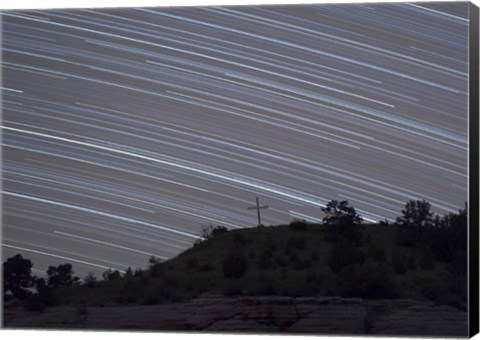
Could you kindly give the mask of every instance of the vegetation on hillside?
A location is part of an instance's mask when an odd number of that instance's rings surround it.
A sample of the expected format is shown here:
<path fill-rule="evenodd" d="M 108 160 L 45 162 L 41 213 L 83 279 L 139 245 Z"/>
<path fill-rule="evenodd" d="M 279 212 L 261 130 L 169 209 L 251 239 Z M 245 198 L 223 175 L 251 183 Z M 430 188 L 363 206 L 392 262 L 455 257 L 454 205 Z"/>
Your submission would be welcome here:
<path fill-rule="evenodd" d="M 129 268 L 123 276 L 118 270 L 107 270 L 100 281 L 91 274 L 82 280 L 74 276 L 70 263 L 48 268 L 46 278 L 39 278 L 31 275 L 32 263 L 19 254 L 4 261 L 4 298 L 20 298 L 28 309 L 40 311 L 47 306 L 59 304 L 94 305 L 101 306 L 121 304 L 155 304 L 176 302 L 206 295 L 240 296 L 244 295 L 319 296 L 333 295 L 371 299 L 411 298 L 452 305 L 464 309 L 467 301 L 467 208 L 441 217 L 434 216 L 429 203 L 424 201 L 409 201 L 395 223 L 362 224 L 361 216 L 345 201 L 331 201 L 323 210 L 325 217 L 322 224 L 313 224 L 297 220 L 287 225 L 231 230 L 221 226 L 206 228 L 198 242 L 192 247 L 173 259 L 163 262 L 151 257 L 148 268 L 133 270 Z"/>

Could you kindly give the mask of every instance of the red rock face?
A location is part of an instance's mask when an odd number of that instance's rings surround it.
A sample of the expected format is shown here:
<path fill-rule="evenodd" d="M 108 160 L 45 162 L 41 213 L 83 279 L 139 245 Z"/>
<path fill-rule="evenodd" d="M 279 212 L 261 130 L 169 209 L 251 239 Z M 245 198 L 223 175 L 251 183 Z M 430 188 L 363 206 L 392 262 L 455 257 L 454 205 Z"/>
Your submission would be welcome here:
<path fill-rule="evenodd" d="M 52 307 L 41 313 L 27 312 L 18 306 L 6 307 L 4 314 L 4 326 L 8 328 L 51 328 L 120 329 L 194 331 L 267 333 L 362 334 L 456 336 L 467 336 L 467 313 L 450 306 L 440 306 L 408 300 L 376 300 L 346 299 L 338 297 L 310 298 L 266 297 L 244 297 L 234 298 L 212 297 L 196 299 L 188 302 L 165 305 L 118 307 L 87 307 L 87 312 L 80 314 L 75 307 Z"/>

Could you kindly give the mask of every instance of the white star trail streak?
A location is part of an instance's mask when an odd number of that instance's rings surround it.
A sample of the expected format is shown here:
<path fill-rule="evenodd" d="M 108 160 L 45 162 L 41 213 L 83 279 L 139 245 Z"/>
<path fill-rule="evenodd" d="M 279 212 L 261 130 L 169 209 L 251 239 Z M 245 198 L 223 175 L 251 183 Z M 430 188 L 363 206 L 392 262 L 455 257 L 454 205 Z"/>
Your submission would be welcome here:
<path fill-rule="evenodd" d="M 92 270 L 99 278 L 105 269 L 145 268 L 151 255 L 167 260 L 191 246 L 206 225 L 223 225 L 230 229 L 256 226 L 256 215 L 247 209 L 257 196 L 272 208 L 261 214 L 265 225 L 288 223 L 295 217 L 318 223 L 324 218 L 321 209 L 330 199 L 348 200 L 368 222 L 395 219 L 409 199 L 426 199 L 439 215 L 459 210 L 467 200 L 468 118 L 468 2 L 440 3 L 337 4 L 270 6 L 3 11 L 2 16 L 2 65 L 3 233 L 2 246 L 4 259 L 19 253 L 33 261 L 35 273 L 44 274 L 49 265 L 72 262 L 76 275 L 82 277 Z"/>

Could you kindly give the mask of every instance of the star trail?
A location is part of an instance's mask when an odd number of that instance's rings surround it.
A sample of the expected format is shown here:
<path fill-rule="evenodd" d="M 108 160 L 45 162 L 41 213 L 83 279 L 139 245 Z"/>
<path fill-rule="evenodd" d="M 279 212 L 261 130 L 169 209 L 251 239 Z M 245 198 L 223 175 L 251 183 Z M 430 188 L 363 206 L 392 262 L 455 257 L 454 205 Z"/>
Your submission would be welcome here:
<path fill-rule="evenodd" d="M 203 226 L 220 224 L 230 229 L 256 226 L 256 212 L 248 209 L 257 197 L 271 209 L 262 211 L 262 221 L 266 226 L 288 223 L 296 218 L 319 223 L 323 217 L 321 209 L 331 199 L 348 200 L 367 222 L 395 219 L 409 199 L 426 199 L 439 215 L 459 210 L 467 200 L 468 174 L 468 2 L 442 3 L 335 4 L 255 6 L 3 11 L 2 16 L 2 102 L 3 258 L 20 253 L 34 262 L 34 274 L 43 275 L 49 265 L 70 262 L 79 277 L 93 271 L 98 277 L 107 269 L 145 268 L 151 255 L 167 260 L 191 246 L 200 237 Z"/>

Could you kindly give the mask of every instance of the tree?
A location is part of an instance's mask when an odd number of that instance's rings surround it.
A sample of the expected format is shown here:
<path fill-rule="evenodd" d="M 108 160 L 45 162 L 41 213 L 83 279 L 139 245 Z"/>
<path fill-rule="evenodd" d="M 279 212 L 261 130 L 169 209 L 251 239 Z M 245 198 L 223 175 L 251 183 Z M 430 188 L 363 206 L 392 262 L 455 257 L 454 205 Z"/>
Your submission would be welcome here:
<path fill-rule="evenodd" d="M 73 276 L 72 265 L 68 263 L 62 264 L 55 267 L 50 265 L 47 270 L 47 278 L 48 286 L 55 289 L 56 288 L 73 285 L 79 282 L 79 277 Z"/>
<path fill-rule="evenodd" d="M 96 286 L 98 282 L 96 277 L 95 276 L 93 272 L 89 272 L 85 277 L 83 281 L 84 286 L 89 287 L 87 288 L 92 288 Z"/>
<path fill-rule="evenodd" d="M 227 227 L 222 226 L 218 226 L 214 227 L 212 224 L 208 226 L 204 226 L 202 229 L 201 237 L 195 241 L 194 246 L 197 246 L 207 241 L 228 231 Z"/>
<path fill-rule="evenodd" d="M 356 211 L 353 207 L 348 205 L 348 201 L 343 201 L 339 202 L 336 200 L 331 200 L 325 207 L 320 209 L 327 215 L 323 219 L 323 224 L 334 225 L 345 225 L 360 224 L 363 219 Z"/>
<path fill-rule="evenodd" d="M 104 280 L 114 280 L 122 277 L 119 271 L 117 270 L 108 269 L 107 271 L 103 272 L 102 276 Z"/>
<path fill-rule="evenodd" d="M 428 236 L 428 241 L 437 261 L 450 262 L 454 261 L 455 256 L 458 255 L 460 250 L 466 250 L 468 242 L 468 224 L 467 209 L 466 207 L 457 213 L 449 213 L 443 216 L 431 231 Z"/>
<path fill-rule="evenodd" d="M 31 261 L 23 258 L 21 254 L 18 254 L 6 260 L 3 264 L 4 298 L 9 291 L 13 297 L 23 300 L 32 294 L 28 289 L 33 287 L 35 282 L 35 277 L 31 273 L 31 269 L 33 265 Z"/>
<path fill-rule="evenodd" d="M 212 238 L 224 233 L 228 231 L 229 230 L 225 227 L 223 226 L 219 226 L 213 227 L 215 226 L 211 225 L 207 227 L 204 227 L 202 230 L 202 239 L 206 241 Z"/>
<path fill-rule="evenodd" d="M 433 213 L 430 211 L 431 207 L 430 203 L 424 200 L 411 200 L 406 203 L 405 207 L 402 211 L 402 216 L 396 218 L 398 236 L 397 241 L 401 244 L 412 247 L 425 242 L 426 235 L 426 231 L 430 229 L 434 224 Z"/>
<path fill-rule="evenodd" d="M 425 227 L 432 226 L 434 221 L 433 217 L 433 213 L 430 211 L 431 207 L 430 203 L 424 200 L 411 200 L 406 203 L 405 207 L 402 211 L 402 216 L 397 218 L 397 223 L 401 225 L 421 227 Z"/>
<path fill-rule="evenodd" d="M 327 225 L 326 230 L 328 234 L 325 240 L 332 241 L 337 241 L 339 236 L 340 236 L 348 240 L 355 241 L 355 243 L 360 244 L 362 237 L 362 230 L 361 223 L 363 219 L 356 211 L 353 207 L 348 205 L 348 201 L 341 201 L 331 200 L 322 210 L 326 215 L 323 219 L 323 223 Z"/>

